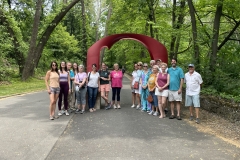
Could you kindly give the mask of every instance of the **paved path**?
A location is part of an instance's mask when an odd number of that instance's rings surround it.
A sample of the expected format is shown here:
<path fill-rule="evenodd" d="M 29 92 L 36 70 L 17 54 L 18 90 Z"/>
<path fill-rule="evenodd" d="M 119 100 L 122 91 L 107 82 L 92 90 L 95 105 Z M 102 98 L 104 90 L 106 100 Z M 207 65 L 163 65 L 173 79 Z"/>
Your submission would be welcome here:
<path fill-rule="evenodd" d="M 149 159 L 153 160 L 158 159 L 168 160 L 177 159 L 186 159 L 207 160 L 211 159 L 222 160 L 240 159 L 240 149 L 233 146 L 211 135 L 199 132 L 185 121 L 171 120 L 167 118 L 163 119 L 148 115 L 137 110 L 130 108 L 131 104 L 131 97 L 129 88 L 129 80 L 124 78 L 124 86 L 121 92 L 122 102 L 122 109 L 118 110 L 111 109 L 107 111 L 103 110 L 99 110 L 94 113 L 87 113 L 83 115 L 77 114 L 73 114 L 68 117 L 63 116 L 56 120 L 52 121 L 48 120 L 48 95 L 44 92 L 37 93 L 15 97 L 0 100 L 0 119 L 1 123 L 0 130 L 1 143 L 0 148 L 0 159 L 45 159 L 49 160 L 55 159 L 59 160 L 64 159 L 95 159 L 100 160 L 104 159 L 109 160 L 115 159 L 124 160 L 144 160 Z"/>

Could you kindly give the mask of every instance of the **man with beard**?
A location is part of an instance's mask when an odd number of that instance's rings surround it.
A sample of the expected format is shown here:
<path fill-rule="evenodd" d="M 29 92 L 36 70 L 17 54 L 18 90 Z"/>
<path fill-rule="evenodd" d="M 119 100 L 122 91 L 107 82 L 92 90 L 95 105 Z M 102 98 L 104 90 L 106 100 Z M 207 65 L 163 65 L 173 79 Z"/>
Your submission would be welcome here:
<path fill-rule="evenodd" d="M 177 120 L 181 120 L 180 113 L 180 104 L 182 100 L 182 88 L 184 79 L 184 75 L 183 70 L 179 67 L 177 65 L 177 59 L 173 58 L 171 61 L 172 67 L 168 69 L 168 72 L 170 76 L 169 91 L 169 99 L 171 111 L 171 117 L 170 115 L 169 119 L 173 119 L 175 118 L 174 113 L 174 106 L 176 103 L 177 113 Z"/>

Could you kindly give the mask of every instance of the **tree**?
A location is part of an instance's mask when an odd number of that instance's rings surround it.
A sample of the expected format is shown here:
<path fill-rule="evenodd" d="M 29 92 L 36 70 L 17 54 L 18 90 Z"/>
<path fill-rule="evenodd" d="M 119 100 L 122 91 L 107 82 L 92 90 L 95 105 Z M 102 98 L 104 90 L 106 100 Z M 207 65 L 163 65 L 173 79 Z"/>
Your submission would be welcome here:
<path fill-rule="evenodd" d="M 29 53 L 25 63 L 22 76 L 22 80 L 26 80 L 31 76 L 34 74 L 34 70 L 37 65 L 39 61 L 43 50 L 51 34 L 55 28 L 60 22 L 67 13 L 74 5 L 80 1 L 81 0 L 73 0 L 70 4 L 65 7 L 63 7 L 61 11 L 56 16 L 48 26 L 40 38 L 40 39 L 37 45 L 31 52 L 29 50 Z"/>

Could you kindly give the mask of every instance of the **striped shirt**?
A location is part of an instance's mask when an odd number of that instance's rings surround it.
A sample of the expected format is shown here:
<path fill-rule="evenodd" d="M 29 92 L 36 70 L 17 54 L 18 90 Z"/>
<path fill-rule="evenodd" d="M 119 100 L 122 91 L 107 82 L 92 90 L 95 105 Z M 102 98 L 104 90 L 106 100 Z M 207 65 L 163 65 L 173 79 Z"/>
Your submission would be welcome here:
<path fill-rule="evenodd" d="M 68 82 L 68 73 L 61 73 L 60 71 L 60 80 L 58 81 L 63 82 Z"/>

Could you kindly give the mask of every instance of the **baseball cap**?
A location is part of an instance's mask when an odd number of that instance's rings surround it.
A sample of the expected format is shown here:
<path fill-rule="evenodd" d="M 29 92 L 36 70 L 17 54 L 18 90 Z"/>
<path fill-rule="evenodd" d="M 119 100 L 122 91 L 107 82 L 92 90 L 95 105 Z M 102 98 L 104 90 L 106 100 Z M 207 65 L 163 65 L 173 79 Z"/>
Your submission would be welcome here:
<path fill-rule="evenodd" d="M 188 67 L 194 67 L 194 64 L 189 64 Z"/>

